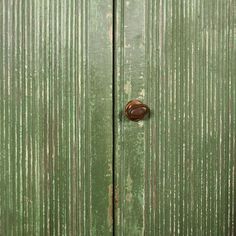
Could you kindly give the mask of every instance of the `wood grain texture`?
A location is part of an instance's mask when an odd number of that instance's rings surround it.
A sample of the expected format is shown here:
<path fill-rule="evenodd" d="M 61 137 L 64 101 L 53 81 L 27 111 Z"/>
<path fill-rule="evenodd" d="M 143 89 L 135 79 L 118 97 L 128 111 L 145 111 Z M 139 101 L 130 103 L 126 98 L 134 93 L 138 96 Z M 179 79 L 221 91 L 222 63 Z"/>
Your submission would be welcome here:
<path fill-rule="evenodd" d="M 110 32 L 112 28 L 112 0 L 35 0 L 29 1 L 1 0 L 0 5 L 0 181 L 0 236 L 19 235 L 111 235 L 112 229 L 112 207 L 111 203 L 112 175 L 112 45 Z"/>
<path fill-rule="evenodd" d="M 116 55 L 115 70 L 116 101 L 115 106 L 116 118 L 115 127 L 116 151 L 115 155 L 116 185 L 115 231 L 117 235 L 164 235 L 208 235 L 236 235 L 236 207 L 235 203 L 236 195 L 236 175 L 235 171 L 236 159 L 236 24 L 236 4 L 234 0 L 197 0 L 185 1 L 155 0 L 151 1 L 129 0 L 116 1 L 116 40 L 115 51 Z M 122 114 L 126 103 L 133 98 L 138 98 L 150 106 L 152 112 L 150 120 L 138 123 L 127 121 Z"/>

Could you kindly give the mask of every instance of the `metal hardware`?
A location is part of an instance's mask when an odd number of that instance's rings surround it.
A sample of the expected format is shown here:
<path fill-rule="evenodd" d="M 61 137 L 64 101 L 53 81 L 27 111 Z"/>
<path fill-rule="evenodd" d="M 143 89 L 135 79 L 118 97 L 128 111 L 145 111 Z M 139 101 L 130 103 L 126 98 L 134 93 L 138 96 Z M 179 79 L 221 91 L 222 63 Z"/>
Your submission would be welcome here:
<path fill-rule="evenodd" d="M 125 107 L 125 114 L 128 119 L 136 122 L 144 119 L 150 116 L 150 110 L 148 106 L 144 104 L 140 101 L 135 99 L 136 100 L 133 100 L 129 101 Z"/>

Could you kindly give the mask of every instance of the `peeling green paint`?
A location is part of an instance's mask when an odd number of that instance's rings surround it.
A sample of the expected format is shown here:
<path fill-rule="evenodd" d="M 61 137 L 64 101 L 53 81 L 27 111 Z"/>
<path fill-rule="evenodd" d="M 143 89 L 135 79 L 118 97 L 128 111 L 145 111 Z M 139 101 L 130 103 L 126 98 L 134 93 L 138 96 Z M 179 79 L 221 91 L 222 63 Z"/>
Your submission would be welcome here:
<path fill-rule="evenodd" d="M 112 165 L 112 47 L 110 35 L 107 29 L 112 27 L 112 0 L 83 0 L 79 1 L 55 0 L 2 0 L 0 4 L 0 137 L 0 236 L 14 235 L 18 236 L 47 235 L 112 235 L 112 221 L 107 220 L 110 216 L 108 211 L 111 195 L 109 189 L 112 183 L 112 170 L 108 167 Z"/>
<path fill-rule="evenodd" d="M 195 0 L 185 1 L 155 0 L 151 1 L 129 0 L 116 1 L 106 0 L 37 0 L 27 1 L 2 0 L 0 4 L 0 112 L 0 235 L 126 235 L 130 236 L 145 235 L 235 235 L 236 164 L 236 33 L 236 5 L 234 0 Z M 151 107 L 151 116 L 148 121 L 130 122 L 122 116 L 125 103 L 137 97 Z M 114 175 L 116 187 L 111 182 Z M 114 27 L 116 39 L 112 38 Z M 113 16 L 117 21 L 113 26 Z M 116 112 L 113 117 L 113 104 Z"/>
<path fill-rule="evenodd" d="M 115 211 L 116 218 L 115 235 L 156 235 L 160 236 L 173 235 L 236 235 L 236 208 L 235 204 L 236 194 L 235 190 L 236 182 L 235 168 L 236 158 L 236 36 L 236 5 L 234 0 L 204 0 L 176 1 L 162 0 L 144 1 L 136 0 L 132 1 L 122 0 L 116 2 L 116 61 L 115 68 L 116 72 L 115 81 L 116 89 L 115 93 L 116 127 L 115 135 L 116 143 L 115 166 L 116 190 L 119 197 Z M 128 101 L 136 98 L 140 99 L 151 107 L 151 116 L 149 120 L 136 123 L 128 121 L 119 115 Z"/>

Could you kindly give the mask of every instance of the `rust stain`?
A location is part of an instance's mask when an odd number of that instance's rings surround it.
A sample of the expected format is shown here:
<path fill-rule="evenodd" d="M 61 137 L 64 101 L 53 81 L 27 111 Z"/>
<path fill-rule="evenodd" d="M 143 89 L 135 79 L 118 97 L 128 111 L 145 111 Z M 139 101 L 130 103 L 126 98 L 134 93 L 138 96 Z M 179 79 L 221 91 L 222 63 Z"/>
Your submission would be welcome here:
<path fill-rule="evenodd" d="M 116 210 L 119 206 L 119 195 L 118 186 L 116 186 L 115 191 L 115 208 Z"/>
<path fill-rule="evenodd" d="M 108 207 L 108 223 L 110 233 L 112 231 L 113 219 L 113 187 L 111 183 L 108 187 L 108 202 L 109 200 Z"/>

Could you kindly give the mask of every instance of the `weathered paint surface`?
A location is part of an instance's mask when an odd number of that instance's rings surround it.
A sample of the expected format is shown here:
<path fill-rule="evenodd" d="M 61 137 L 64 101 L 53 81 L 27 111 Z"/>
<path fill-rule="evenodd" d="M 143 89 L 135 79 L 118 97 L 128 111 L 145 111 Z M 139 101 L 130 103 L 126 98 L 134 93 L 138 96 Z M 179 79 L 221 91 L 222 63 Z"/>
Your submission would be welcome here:
<path fill-rule="evenodd" d="M 112 48 L 109 31 L 112 27 L 112 0 L 32 0 L 28 1 L 20 0 L 1 0 L 0 5 L 0 236 L 19 235 L 111 235 L 112 229 L 110 192 L 112 181 L 112 110 Z"/>
<path fill-rule="evenodd" d="M 116 103 L 116 125 L 115 129 L 116 149 L 115 161 L 116 169 L 116 192 L 115 227 L 116 235 L 164 235 L 208 235 L 236 235 L 236 174 L 235 170 L 236 158 L 236 2 L 232 0 L 183 0 L 179 1 L 161 0 L 146 1 L 136 0 L 122 0 L 116 2 L 116 65 L 115 69 Z M 138 123 L 127 121 L 121 114 L 126 103 L 132 98 L 138 98 L 150 106 L 152 112 L 150 120 Z"/>

